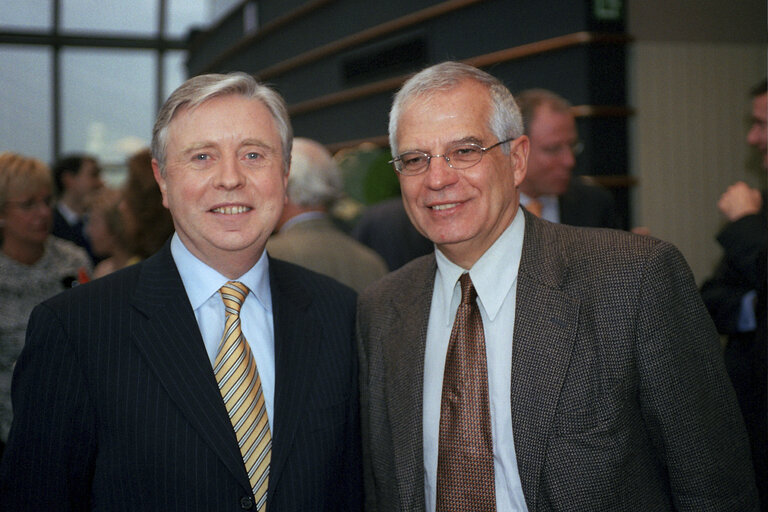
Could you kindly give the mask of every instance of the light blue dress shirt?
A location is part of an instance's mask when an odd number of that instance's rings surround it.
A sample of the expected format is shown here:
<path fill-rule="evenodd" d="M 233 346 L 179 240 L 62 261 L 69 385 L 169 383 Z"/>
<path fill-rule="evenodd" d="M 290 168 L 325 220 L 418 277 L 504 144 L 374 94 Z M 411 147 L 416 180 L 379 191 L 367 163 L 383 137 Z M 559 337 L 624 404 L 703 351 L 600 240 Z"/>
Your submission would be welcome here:
<path fill-rule="evenodd" d="M 517 466 L 511 419 L 511 373 L 512 347 L 516 300 L 516 282 L 521 257 L 524 229 L 524 216 L 520 208 L 510 225 L 469 271 L 470 276 L 478 295 L 478 303 L 482 318 L 485 338 L 489 385 L 489 395 L 494 453 L 495 488 L 497 510 L 513 512 L 527 511 Z M 461 297 L 458 279 L 466 271 L 448 260 L 440 251 L 436 249 L 437 271 L 431 305 L 425 353 L 423 420 L 423 432 L 426 510 L 435 512 L 436 500 L 436 481 L 442 388 L 445 360 L 452 328 Z"/>
<path fill-rule="evenodd" d="M 260 376 L 270 426 L 273 430 L 274 392 L 275 382 L 274 330 L 267 254 L 265 250 L 257 263 L 247 272 L 236 280 L 246 285 L 250 291 L 241 308 L 241 328 L 254 356 Z M 225 309 L 219 290 L 229 279 L 199 260 L 185 247 L 178 234 L 174 234 L 171 243 L 171 253 L 178 269 L 195 316 L 212 366 L 212 370 L 224 330 L 225 322 Z"/>

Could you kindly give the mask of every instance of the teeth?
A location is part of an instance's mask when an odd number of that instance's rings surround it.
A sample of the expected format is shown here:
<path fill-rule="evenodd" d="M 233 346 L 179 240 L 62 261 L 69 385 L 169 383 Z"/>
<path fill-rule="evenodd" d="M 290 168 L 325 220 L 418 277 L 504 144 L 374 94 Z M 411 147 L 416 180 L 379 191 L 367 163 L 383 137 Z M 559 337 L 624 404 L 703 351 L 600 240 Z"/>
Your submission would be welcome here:
<path fill-rule="evenodd" d="M 229 206 L 223 207 L 213 209 L 213 213 L 219 213 L 229 215 L 243 213 L 250 210 L 250 208 L 245 206 Z"/>
<path fill-rule="evenodd" d="M 434 210 L 443 210 L 447 209 L 452 208 L 458 205 L 458 203 L 449 203 L 451 204 L 446 204 L 436 205 L 432 207 L 430 207 Z"/>

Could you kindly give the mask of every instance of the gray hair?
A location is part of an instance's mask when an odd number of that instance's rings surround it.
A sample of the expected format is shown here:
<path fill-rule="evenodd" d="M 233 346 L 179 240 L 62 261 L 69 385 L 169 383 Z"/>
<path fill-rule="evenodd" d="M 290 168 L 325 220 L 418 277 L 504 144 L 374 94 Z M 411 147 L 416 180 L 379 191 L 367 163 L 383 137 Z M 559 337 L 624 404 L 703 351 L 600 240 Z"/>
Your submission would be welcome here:
<path fill-rule="evenodd" d="M 463 63 L 448 61 L 427 68 L 408 79 L 395 96 L 389 119 L 389 140 L 393 157 L 399 153 L 396 138 L 399 119 L 405 107 L 416 97 L 428 97 L 435 92 L 451 90 L 466 81 L 470 80 L 484 85 L 488 88 L 492 109 L 489 121 L 489 128 L 499 141 L 512 137 L 517 138 L 523 134 L 523 125 L 521 115 L 513 96 L 500 80 L 481 70 Z M 509 144 L 503 144 L 502 149 L 506 154 L 509 150 Z"/>
<path fill-rule="evenodd" d="M 531 125 L 535 117 L 538 107 L 546 105 L 554 111 L 561 113 L 570 113 L 571 103 L 567 100 L 559 95 L 549 90 L 543 89 L 528 89 L 517 93 L 516 99 L 522 115 L 525 133 L 529 135 Z"/>
<path fill-rule="evenodd" d="M 288 181 L 287 192 L 289 199 L 295 204 L 302 207 L 325 206 L 341 198 L 343 186 L 341 172 L 336 162 L 329 151 L 319 143 L 305 138 L 295 138 L 293 147 L 290 172 Z"/>
<path fill-rule="evenodd" d="M 258 82 L 250 75 L 241 71 L 225 74 L 209 74 L 196 76 L 187 80 L 172 93 L 160 109 L 154 125 L 151 147 L 152 155 L 159 163 L 161 174 L 165 174 L 167 139 L 167 133 L 170 123 L 178 111 L 183 107 L 194 108 L 211 99 L 229 95 L 240 95 L 246 98 L 261 101 L 271 113 L 278 129 L 282 144 L 284 168 L 288 173 L 290 161 L 293 133 L 285 102 L 279 94 L 270 88 Z"/>

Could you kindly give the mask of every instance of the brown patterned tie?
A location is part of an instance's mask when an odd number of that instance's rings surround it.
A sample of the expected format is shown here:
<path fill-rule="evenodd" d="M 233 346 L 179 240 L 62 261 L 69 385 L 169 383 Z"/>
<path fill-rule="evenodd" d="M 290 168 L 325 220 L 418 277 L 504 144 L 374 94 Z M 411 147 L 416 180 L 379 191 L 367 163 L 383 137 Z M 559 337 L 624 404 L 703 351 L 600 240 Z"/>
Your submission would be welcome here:
<path fill-rule="evenodd" d="M 468 273 L 464 273 L 459 280 L 462 293 L 461 303 L 456 314 L 446 358 L 441 407 L 437 479 L 437 512 L 474 510 L 495 511 L 495 483 L 485 344 L 481 315 L 476 302 L 477 295 Z"/>
<path fill-rule="evenodd" d="M 256 510 L 260 512 L 266 510 L 266 502 L 271 456 L 271 437 L 263 392 L 255 361 L 249 346 L 242 333 L 240 322 L 240 309 L 249 291 L 247 287 L 240 282 L 230 281 L 219 290 L 225 306 L 226 317 L 225 330 L 214 364 L 214 370 L 221 394 L 232 422 L 256 502 Z"/>

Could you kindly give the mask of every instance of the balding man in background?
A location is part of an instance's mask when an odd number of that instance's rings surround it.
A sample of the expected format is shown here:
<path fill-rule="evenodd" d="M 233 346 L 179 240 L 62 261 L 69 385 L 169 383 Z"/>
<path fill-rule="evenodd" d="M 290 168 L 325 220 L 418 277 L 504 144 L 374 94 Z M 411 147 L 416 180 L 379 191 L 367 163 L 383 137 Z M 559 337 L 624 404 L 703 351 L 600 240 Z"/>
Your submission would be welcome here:
<path fill-rule="evenodd" d="M 572 176 L 577 156 L 583 147 L 579 141 L 574 116 L 569 102 L 553 92 L 543 89 L 530 89 L 521 92 L 515 97 L 523 117 L 524 131 L 531 141 L 527 175 L 520 187 L 520 202 L 529 211 L 549 221 L 577 226 L 618 228 L 620 224 L 611 193 L 581 176 Z"/>
<path fill-rule="evenodd" d="M 328 214 L 328 207 L 342 195 L 342 179 L 340 171 L 330 152 L 318 142 L 304 138 L 296 138 L 293 145 L 291 169 L 287 189 L 288 199 L 278 224 L 278 232 L 270 238 L 267 244 L 267 251 L 271 256 L 291 262 L 332 277 L 358 291 L 362 291 L 369 284 L 386 274 L 388 270 L 385 262 L 376 252 L 353 239 L 335 226 Z"/>

